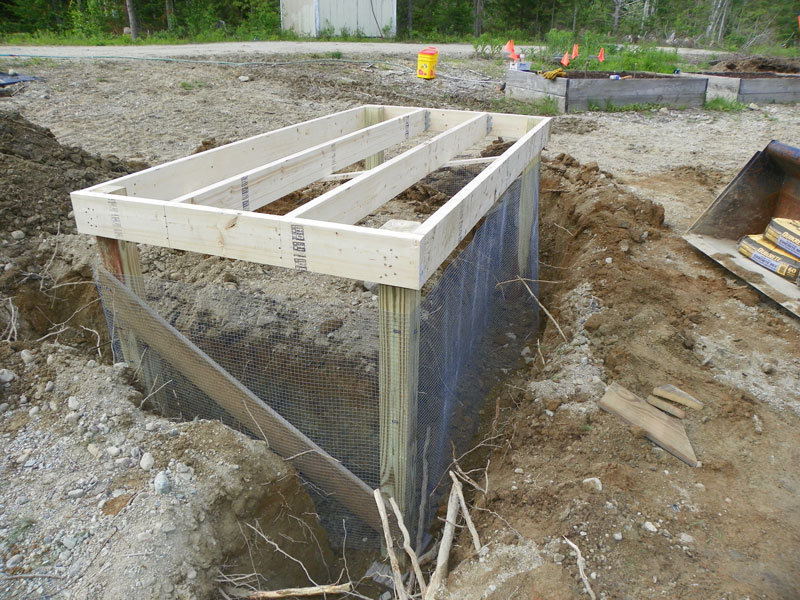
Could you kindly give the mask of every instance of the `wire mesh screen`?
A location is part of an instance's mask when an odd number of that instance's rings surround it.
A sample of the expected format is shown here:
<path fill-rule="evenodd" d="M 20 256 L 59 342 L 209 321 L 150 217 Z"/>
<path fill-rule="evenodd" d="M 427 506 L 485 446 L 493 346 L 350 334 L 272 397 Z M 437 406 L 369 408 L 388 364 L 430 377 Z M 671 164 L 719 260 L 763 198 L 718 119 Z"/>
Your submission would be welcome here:
<path fill-rule="evenodd" d="M 422 301 L 419 370 L 419 391 L 417 415 L 417 498 L 421 499 L 420 508 L 433 515 L 442 492 L 450 486 L 446 473 L 453 460 L 471 447 L 478 426 L 479 410 L 494 386 L 500 382 L 503 372 L 519 363 L 522 346 L 536 336 L 538 325 L 538 311 L 535 303 L 521 283 L 515 280 L 519 276 L 534 280 L 538 279 L 538 170 L 532 174 L 533 220 L 530 238 L 531 253 L 521 265 L 518 247 L 521 181 L 515 181 L 489 213 L 468 244 L 447 267 L 441 277 Z M 536 294 L 535 282 L 528 283 Z"/>
<path fill-rule="evenodd" d="M 521 275 L 536 280 L 538 251 L 536 214 L 538 172 L 532 175 L 533 222 L 530 254 L 519 254 L 521 182 L 517 179 L 434 279 L 419 305 L 380 320 L 377 302 L 343 310 L 341 302 L 306 310 L 288 307 L 265 292 L 246 292 L 148 277 L 131 285 L 143 301 L 142 306 L 126 306 L 119 290 L 99 283 L 99 289 L 118 357 L 136 356 L 149 396 L 148 401 L 165 416 L 183 419 L 202 418 L 219 420 L 252 436 L 269 438 L 229 395 L 253 394 L 373 489 L 381 485 L 382 455 L 386 459 L 388 445 L 405 454 L 408 473 L 393 481 L 407 499 L 409 528 L 415 529 L 421 508 L 423 525 L 431 520 L 454 449 L 459 454 L 469 447 L 478 426 L 478 410 L 503 371 L 517 364 L 526 333 L 534 337 L 538 323 L 535 304 L 519 283 L 505 283 Z M 321 518 L 334 540 L 341 540 L 346 529 L 348 547 L 376 547 L 381 537 L 345 507 L 348 503 L 317 484 L 306 481 Z M 385 414 L 389 374 L 385 360 L 392 353 L 403 354 L 395 361 L 401 370 L 418 369 L 417 403 L 399 416 Z M 391 339 L 391 333 L 409 328 L 417 330 L 419 353 Z M 183 342 L 176 338 L 170 343 L 159 341 L 167 329 L 183 337 L 197 350 L 191 360 L 181 357 Z M 399 424 L 395 432 L 388 430 L 388 422 Z M 405 372 L 396 374 L 400 380 L 409 380 Z M 464 177 L 474 177 L 475 171 L 464 171 Z M 413 399 L 415 392 L 400 392 Z"/>

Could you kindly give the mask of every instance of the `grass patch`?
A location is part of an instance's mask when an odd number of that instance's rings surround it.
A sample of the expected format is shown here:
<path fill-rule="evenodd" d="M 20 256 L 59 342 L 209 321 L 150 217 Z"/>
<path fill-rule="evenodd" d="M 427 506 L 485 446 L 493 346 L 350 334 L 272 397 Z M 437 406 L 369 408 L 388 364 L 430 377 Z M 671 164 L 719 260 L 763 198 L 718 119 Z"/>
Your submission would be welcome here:
<path fill-rule="evenodd" d="M 745 110 L 748 106 L 745 104 L 734 100 L 730 100 L 719 97 L 706 102 L 704 106 L 705 109 L 713 111 L 734 112 Z"/>
<path fill-rule="evenodd" d="M 559 114 L 558 106 L 556 100 L 550 97 L 543 98 L 535 101 L 522 101 L 504 97 L 492 99 L 491 104 L 492 112 L 540 116 L 554 116 Z"/>
<path fill-rule="evenodd" d="M 662 103 L 638 103 L 623 105 L 615 105 L 608 99 L 604 104 L 597 101 L 588 100 L 588 111 L 600 111 L 616 113 L 633 112 L 654 112 L 666 107 L 671 110 L 685 110 L 687 106 L 680 106 L 676 107 L 667 105 Z"/>
<path fill-rule="evenodd" d="M 194 81 L 190 82 L 186 81 L 182 81 L 179 85 L 181 89 L 187 91 L 191 91 L 201 89 L 205 86 L 205 83 L 201 82 Z"/>

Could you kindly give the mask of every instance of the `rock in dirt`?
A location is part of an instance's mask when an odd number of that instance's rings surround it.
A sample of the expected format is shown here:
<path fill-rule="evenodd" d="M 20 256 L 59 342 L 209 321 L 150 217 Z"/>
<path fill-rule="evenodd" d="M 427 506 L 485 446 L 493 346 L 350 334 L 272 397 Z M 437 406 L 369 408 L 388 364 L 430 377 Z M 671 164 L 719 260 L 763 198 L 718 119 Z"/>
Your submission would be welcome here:
<path fill-rule="evenodd" d="M 156 476 L 154 480 L 154 485 L 155 491 L 159 494 L 168 494 L 171 488 L 171 483 L 167 473 L 164 471 L 160 471 Z"/>
<path fill-rule="evenodd" d="M 656 526 L 651 522 L 649 521 L 645 521 L 645 522 L 642 526 L 643 529 L 647 531 L 652 533 L 656 533 L 658 530 Z"/>
<path fill-rule="evenodd" d="M 140 466 L 143 470 L 148 471 L 154 466 L 154 459 L 153 455 L 149 452 L 145 452 L 142 456 L 140 462 Z"/>
<path fill-rule="evenodd" d="M 583 485 L 588 488 L 593 489 L 601 493 L 603 489 L 602 483 L 600 479 L 596 477 L 591 477 L 583 480 Z"/>
<path fill-rule="evenodd" d="M 15 379 L 16 375 L 14 372 L 4 368 L 5 369 L 0 369 L 0 384 L 9 383 Z"/>
<path fill-rule="evenodd" d="M 25 349 L 20 352 L 20 357 L 24 364 L 28 364 L 32 363 L 34 359 L 33 355 L 30 351 L 30 350 Z"/>

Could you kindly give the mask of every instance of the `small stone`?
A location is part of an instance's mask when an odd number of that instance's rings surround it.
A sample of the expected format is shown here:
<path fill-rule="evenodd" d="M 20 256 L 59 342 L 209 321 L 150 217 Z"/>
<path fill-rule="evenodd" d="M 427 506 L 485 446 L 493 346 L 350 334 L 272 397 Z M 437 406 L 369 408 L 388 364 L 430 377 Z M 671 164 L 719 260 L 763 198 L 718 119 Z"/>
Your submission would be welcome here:
<path fill-rule="evenodd" d="M 155 422 L 153 421 L 149 421 L 151 422 L 147 422 L 145 426 L 145 430 L 149 432 L 154 430 L 157 426 Z"/>
<path fill-rule="evenodd" d="M 619 542 L 620 541 L 623 539 L 623 536 L 621 532 L 614 532 L 613 534 L 613 538 L 614 540 Z"/>
<path fill-rule="evenodd" d="M 695 543 L 695 538 L 692 536 L 686 533 L 680 533 L 678 538 L 681 544 L 691 544 Z"/>
<path fill-rule="evenodd" d="M 17 241 L 24 239 L 26 236 L 25 232 L 21 230 L 16 230 L 11 233 L 11 235 L 14 240 L 19 240 Z"/>
<path fill-rule="evenodd" d="M 515 468 L 514 471 L 515 474 L 523 474 L 524 472 L 524 470 L 523 469 L 518 467 L 519 468 Z"/>
<path fill-rule="evenodd" d="M 0 384 L 8 383 L 12 381 L 16 378 L 16 374 L 14 372 L 4 368 L 0 370 Z"/>
<path fill-rule="evenodd" d="M 613 259 L 612 257 L 608 257 L 605 259 L 605 263 L 607 264 L 611 264 L 613 263 Z"/>
<path fill-rule="evenodd" d="M 154 485 L 155 491 L 159 494 L 167 494 L 171 488 L 171 484 L 168 476 L 165 471 L 160 471 L 156 476 L 154 480 Z"/>
<path fill-rule="evenodd" d="M 652 533 L 656 533 L 658 530 L 656 526 L 651 522 L 646 520 L 642 527 L 645 530 Z"/>
<path fill-rule="evenodd" d="M 71 396 L 68 398 L 67 405 L 70 411 L 77 411 L 80 406 L 80 404 L 78 400 L 75 396 Z"/>
<path fill-rule="evenodd" d="M 97 362 L 93 359 L 91 359 L 87 361 L 86 366 L 90 368 L 93 368 L 97 366 Z"/>
<path fill-rule="evenodd" d="M 149 452 L 145 452 L 142 456 L 139 464 L 142 469 L 148 471 L 153 467 L 154 463 L 154 459 L 153 455 Z"/>
<path fill-rule="evenodd" d="M 560 553 L 554 553 L 553 558 L 554 562 L 559 563 L 563 562 L 565 560 L 566 556 Z"/>
<path fill-rule="evenodd" d="M 754 429 L 757 434 L 762 434 L 763 430 L 762 424 L 760 419 L 757 414 L 753 414 Z"/>
<path fill-rule="evenodd" d="M 603 487 L 600 479 L 596 477 L 591 477 L 583 480 L 584 486 L 592 488 L 599 492 L 602 492 Z"/>
<path fill-rule="evenodd" d="M 79 421 L 81 416 L 79 413 L 75 412 L 71 412 L 66 415 L 65 420 L 66 422 L 71 424 L 75 424 Z"/>
<path fill-rule="evenodd" d="M 245 75 L 242 75 L 238 77 L 238 80 L 241 82 L 248 82 L 250 81 L 250 77 Z"/>
<path fill-rule="evenodd" d="M 659 111 L 660 113 L 665 114 L 669 112 L 668 108 L 667 107 L 663 107 L 659 109 Z"/>
<path fill-rule="evenodd" d="M 40 411 L 40 407 L 38 406 L 33 406 L 29 411 L 29 416 L 33 416 L 37 415 Z"/>
<path fill-rule="evenodd" d="M 96 444 L 90 443 L 87 447 L 88 452 L 95 458 L 99 458 L 101 451 L 99 447 Z"/>
<path fill-rule="evenodd" d="M 76 489 L 74 489 L 67 492 L 67 497 L 70 498 L 80 498 L 84 496 L 85 494 L 85 490 L 80 488 Z"/>
<path fill-rule="evenodd" d="M 66 536 L 61 539 L 61 544 L 69 550 L 74 549 L 78 542 L 77 537 L 73 536 Z"/>
<path fill-rule="evenodd" d="M 701 491 L 705 491 L 705 485 L 699 482 L 694 484 L 694 487 Z"/>
<path fill-rule="evenodd" d="M 45 386 L 45 392 L 52 392 L 55 386 L 53 382 L 52 381 L 48 381 Z"/>
<path fill-rule="evenodd" d="M 5 413 L 8 409 L 9 408 L 9 404 L 4 402 L 0 404 L 0 414 L 1 414 Z"/>
<path fill-rule="evenodd" d="M 120 448 L 119 448 L 115 446 L 109 446 L 106 450 L 107 454 L 113 458 L 114 457 L 118 457 L 121 452 Z"/>
<path fill-rule="evenodd" d="M 17 554 L 8 559 L 5 566 L 7 569 L 15 567 L 21 564 L 24 558 L 23 554 Z"/>
<path fill-rule="evenodd" d="M 776 368 L 774 364 L 767 362 L 762 365 L 761 368 L 764 374 L 771 374 L 775 372 Z"/>
<path fill-rule="evenodd" d="M 33 355 L 29 350 L 25 349 L 20 352 L 20 357 L 24 364 L 28 364 L 32 363 L 34 359 Z"/>
<path fill-rule="evenodd" d="M 759 106 L 755 103 L 751 103 L 748 105 L 748 109 L 753 110 L 759 110 Z"/>
<path fill-rule="evenodd" d="M 161 525 L 161 532 L 167 534 L 176 531 L 176 526 L 172 523 L 165 523 Z"/>

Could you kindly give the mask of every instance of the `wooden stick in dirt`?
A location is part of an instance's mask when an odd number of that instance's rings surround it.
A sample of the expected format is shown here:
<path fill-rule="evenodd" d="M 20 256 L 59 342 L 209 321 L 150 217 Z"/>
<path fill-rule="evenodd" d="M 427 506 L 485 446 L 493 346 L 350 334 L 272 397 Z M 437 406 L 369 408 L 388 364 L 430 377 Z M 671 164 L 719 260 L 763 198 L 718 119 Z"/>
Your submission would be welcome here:
<path fill-rule="evenodd" d="M 575 550 L 577 557 L 577 564 L 580 576 L 583 582 L 585 588 L 591 599 L 592 600 L 596 600 L 596 596 L 591 587 L 584 571 L 585 561 L 578 546 L 564 536 L 564 540 Z"/>
<path fill-rule="evenodd" d="M 554 317 L 539 300 L 537 296 L 535 295 L 525 279 L 518 276 L 514 279 L 498 283 L 497 286 L 516 281 L 520 281 L 526 288 L 529 293 L 547 316 L 555 325 L 559 333 L 566 343 L 569 341 L 558 323 Z"/>
<path fill-rule="evenodd" d="M 411 545 L 410 535 L 404 523 L 401 512 L 394 498 L 390 498 L 389 501 L 397 519 L 399 528 L 401 530 L 404 542 L 403 546 L 411 561 L 415 576 L 419 583 L 420 590 L 423 597 L 426 595 L 427 588 L 419 563 L 417 555 Z M 413 594 L 413 585 L 411 585 L 411 591 Z"/>
<path fill-rule="evenodd" d="M 463 514 L 469 531 L 472 537 L 474 548 L 476 553 L 480 552 L 482 546 L 476 529 L 470 515 L 463 493 L 462 484 L 456 477 L 452 471 L 449 472 L 454 488 L 457 494 L 461 509 Z"/>
<path fill-rule="evenodd" d="M 385 505 L 380 489 L 374 489 L 374 496 L 377 506 L 382 524 L 386 547 L 393 573 L 394 586 L 394 590 L 398 600 L 408 600 L 408 595 L 406 591 L 402 580 L 402 576 L 397 559 L 393 549 L 393 542 Z"/>
<path fill-rule="evenodd" d="M 429 582 L 428 593 L 424 596 L 424 600 L 433 600 L 439 588 L 442 584 L 448 573 L 448 567 L 449 555 L 453 542 L 455 530 L 455 522 L 458 515 L 459 505 L 458 496 L 454 487 L 451 491 L 448 502 L 445 525 L 442 538 L 439 549 L 435 570 Z"/>
<path fill-rule="evenodd" d="M 300 588 L 288 588 L 280 590 L 270 591 L 259 591 L 253 592 L 247 597 L 252 600 L 257 599 L 276 599 L 294 597 L 304 597 L 319 596 L 327 594 L 340 594 L 350 592 L 352 587 L 350 582 L 342 584 L 334 584 Z"/>

